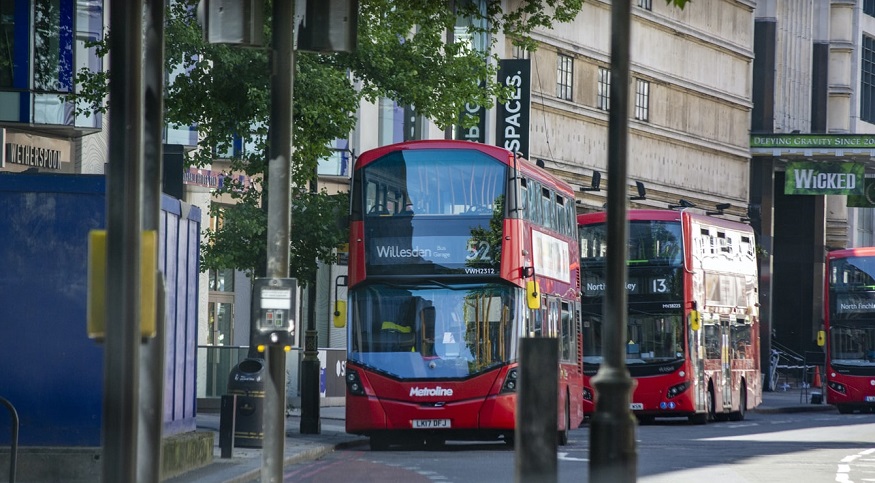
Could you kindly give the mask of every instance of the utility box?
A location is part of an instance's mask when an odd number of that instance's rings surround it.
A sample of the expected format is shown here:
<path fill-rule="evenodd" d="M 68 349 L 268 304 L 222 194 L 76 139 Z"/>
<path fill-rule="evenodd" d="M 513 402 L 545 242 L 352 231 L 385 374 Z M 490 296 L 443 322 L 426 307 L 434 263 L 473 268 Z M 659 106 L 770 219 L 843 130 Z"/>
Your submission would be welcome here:
<path fill-rule="evenodd" d="M 297 50 L 303 51 L 329 53 L 334 52 L 351 52 L 355 50 L 357 44 L 358 0 L 297 0 L 296 5 L 297 37 Z"/>
<path fill-rule="evenodd" d="M 264 0 L 201 0 L 198 5 L 198 18 L 204 33 L 204 40 L 209 43 L 227 44 L 252 47 L 258 47 L 263 45 L 264 14 Z"/>

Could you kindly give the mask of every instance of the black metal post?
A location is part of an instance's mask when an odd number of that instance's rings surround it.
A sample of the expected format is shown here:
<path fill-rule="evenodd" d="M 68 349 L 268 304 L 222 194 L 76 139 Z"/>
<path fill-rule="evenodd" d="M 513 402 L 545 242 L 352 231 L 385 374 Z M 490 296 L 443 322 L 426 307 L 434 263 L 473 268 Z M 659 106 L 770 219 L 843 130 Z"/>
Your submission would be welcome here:
<path fill-rule="evenodd" d="M 625 345 L 627 320 L 626 267 L 626 246 L 628 241 L 626 207 L 627 153 L 629 80 L 629 52 L 631 0 L 619 0 L 611 3 L 611 73 L 609 127 L 608 136 L 607 255 L 606 291 L 604 305 L 604 326 L 602 336 L 604 361 L 593 381 L 596 392 L 596 409 L 591 421 L 590 468 L 590 483 L 616 483 L 636 481 L 637 461 L 635 442 L 635 420 L 630 408 L 633 383 L 625 364 Z"/>
<path fill-rule="evenodd" d="M 237 395 L 221 395 L 220 419 L 219 438 L 220 454 L 223 459 L 231 458 L 233 456 L 234 438 L 236 429 Z"/>
<path fill-rule="evenodd" d="M 300 432 L 304 434 L 321 434 L 319 379 L 320 381 L 320 362 L 318 358 L 318 333 L 315 327 L 315 304 L 316 294 L 314 285 L 312 281 L 308 288 L 307 329 L 305 333 L 304 354 L 301 364 L 301 410 Z"/>
<path fill-rule="evenodd" d="M 106 324 L 104 374 L 104 405 L 102 427 L 103 460 L 102 481 L 136 481 L 138 437 L 140 314 L 140 269 L 143 169 L 143 118 L 144 101 L 142 68 L 143 62 L 143 0 L 115 0 L 110 2 L 110 30 L 118 35 L 110 36 L 110 69 L 109 98 L 111 109 L 109 120 L 109 163 L 107 187 L 107 223 Z"/>
<path fill-rule="evenodd" d="M 556 371 L 558 364 L 558 341 L 554 338 L 522 338 L 520 342 L 519 382 L 516 414 L 515 445 L 515 483 L 556 483 L 558 475 L 557 449 L 558 441 L 557 427 L 558 415 L 558 375 Z M 550 373 L 555 377 L 544 377 Z"/>
<path fill-rule="evenodd" d="M 301 363 L 301 409 L 300 432 L 304 434 L 321 434 L 320 401 L 320 362 L 318 358 L 318 332 L 315 326 L 315 308 L 317 296 L 316 289 L 316 277 L 308 283 L 307 324 L 304 345 L 304 356 Z M 310 184 L 310 189 L 313 193 L 317 192 L 318 184 L 318 176 L 315 172 Z"/>
<path fill-rule="evenodd" d="M 272 41 L 271 98 L 268 179 L 267 276 L 275 278 L 289 278 L 289 247 L 291 220 L 291 163 L 293 136 L 293 90 L 295 61 L 293 43 L 294 0 L 274 0 L 272 7 L 273 36 Z M 261 482 L 281 483 L 285 436 L 285 365 L 286 355 L 284 347 L 269 344 L 266 348 L 267 379 L 265 383 L 265 393 L 263 427 L 264 438 Z"/>

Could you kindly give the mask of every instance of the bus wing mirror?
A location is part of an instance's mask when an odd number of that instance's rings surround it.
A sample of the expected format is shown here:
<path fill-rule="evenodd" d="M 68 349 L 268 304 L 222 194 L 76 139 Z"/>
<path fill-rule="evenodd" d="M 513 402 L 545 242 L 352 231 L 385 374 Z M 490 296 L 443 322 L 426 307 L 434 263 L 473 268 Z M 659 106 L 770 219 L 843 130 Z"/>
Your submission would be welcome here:
<path fill-rule="evenodd" d="M 337 328 L 343 328 L 346 324 L 346 310 L 347 304 L 345 300 L 340 300 L 338 295 L 339 287 L 348 285 L 348 276 L 344 275 L 338 275 L 335 280 L 335 309 L 333 313 L 333 325 Z"/>
<path fill-rule="evenodd" d="M 346 301 L 339 300 L 335 302 L 335 310 L 333 314 L 333 323 L 334 327 L 339 328 L 345 327 L 346 323 L 346 312 L 347 305 Z"/>
<path fill-rule="evenodd" d="M 820 330 L 817 334 L 817 344 L 819 347 L 823 347 L 825 345 L 826 335 L 824 330 Z"/>
<path fill-rule="evenodd" d="M 540 301 L 541 301 L 539 285 L 537 281 L 531 280 L 526 282 L 526 295 L 528 307 L 530 309 L 540 309 L 541 305 Z"/>
<path fill-rule="evenodd" d="M 697 331 L 701 328 L 700 314 L 698 310 L 692 310 L 689 314 L 689 323 L 690 327 L 693 331 Z"/>

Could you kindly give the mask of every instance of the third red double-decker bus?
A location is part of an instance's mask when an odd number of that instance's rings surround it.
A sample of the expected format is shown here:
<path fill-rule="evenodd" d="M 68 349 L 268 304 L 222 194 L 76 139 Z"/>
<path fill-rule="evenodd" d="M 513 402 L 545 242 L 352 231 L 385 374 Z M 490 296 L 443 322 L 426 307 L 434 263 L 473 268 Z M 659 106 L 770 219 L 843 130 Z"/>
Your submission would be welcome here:
<path fill-rule="evenodd" d="M 636 381 L 631 408 L 640 421 L 647 422 L 657 417 L 686 417 L 695 423 L 705 423 L 712 419 L 743 419 L 747 410 L 761 404 L 762 392 L 759 357 L 758 298 L 758 278 L 754 234 L 748 225 L 685 210 L 628 210 L 627 281 L 627 325 L 626 364 L 630 374 Z M 588 380 L 597 372 L 602 360 L 601 334 L 603 321 L 607 243 L 606 212 L 578 216 L 581 248 L 581 274 L 586 410 L 596 397 Z"/>
<path fill-rule="evenodd" d="M 828 337 L 819 336 L 819 342 L 826 342 L 826 379 L 827 383 L 826 398 L 827 402 L 836 406 L 841 413 L 875 410 L 875 330 L 875 246 L 832 251 L 828 253 L 824 309 L 824 328 Z"/>
<path fill-rule="evenodd" d="M 387 146 L 360 154 L 352 178 L 349 273 L 346 432 L 369 436 L 372 449 L 384 449 L 391 443 L 442 443 L 449 439 L 495 440 L 514 441 L 519 339 L 528 336 L 556 337 L 559 348 L 559 368 L 543 377 L 555 377 L 559 380 L 557 435 L 560 444 L 567 443 L 568 433 L 582 422 L 582 362 L 580 353 L 578 257 L 574 197 L 570 186 L 503 148 L 463 141 L 418 141 Z"/>

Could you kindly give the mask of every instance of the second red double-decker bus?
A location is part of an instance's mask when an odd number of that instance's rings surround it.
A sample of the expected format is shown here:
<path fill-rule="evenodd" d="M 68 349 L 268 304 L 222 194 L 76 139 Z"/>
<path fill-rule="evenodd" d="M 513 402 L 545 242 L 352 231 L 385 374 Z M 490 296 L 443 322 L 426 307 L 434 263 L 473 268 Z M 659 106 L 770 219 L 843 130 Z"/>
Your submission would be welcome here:
<path fill-rule="evenodd" d="M 824 329 L 828 337 L 818 336 L 819 342 L 826 342 L 826 401 L 836 406 L 841 414 L 862 411 L 869 412 L 875 410 L 875 342 L 875 246 L 832 251 L 828 253 L 824 309 Z"/>
<path fill-rule="evenodd" d="M 743 419 L 747 410 L 761 403 L 762 393 L 759 356 L 759 337 L 757 300 L 758 279 L 754 234 L 748 225 L 685 210 L 628 210 L 628 257 L 626 366 L 636 382 L 630 407 L 641 422 L 648 422 L 657 417 L 686 417 L 695 423 L 705 423 L 712 419 Z M 603 320 L 607 242 L 606 212 L 578 216 L 581 245 L 581 271 L 586 411 L 596 398 L 589 381 L 602 363 L 601 331 L 603 324 L 611 322 Z"/>
<path fill-rule="evenodd" d="M 560 444 L 567 443 L 568 433 L 582 422 L 582 367 L 579 322 L 579 280 L 574 195 L 570 186 L 502 148 L 463 141 L 418 141 L 388 146 L 362 153 L 356 162 L 352 180 L 348 310 L 349 314 L 346 415 L 346 432 L 369 436 L 372 449 L 383 449 L 393 443 L 441 443 L 450 439 L 501 440 L 513 444 L 518 370 L 518 343 L 522 336 L 556 337 L 560 363 L 555 373 L 543 375 L 559 379 L 557 435 Z"/>

